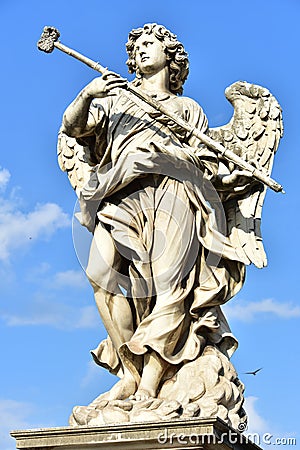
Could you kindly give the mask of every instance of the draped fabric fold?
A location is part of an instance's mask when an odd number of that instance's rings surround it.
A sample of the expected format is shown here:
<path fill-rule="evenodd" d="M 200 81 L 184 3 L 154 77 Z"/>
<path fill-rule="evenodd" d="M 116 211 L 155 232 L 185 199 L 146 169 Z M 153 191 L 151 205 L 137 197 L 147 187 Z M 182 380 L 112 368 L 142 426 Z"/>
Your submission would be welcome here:
<path fill-rule="evenodd" d="M 132 337 L 118 348 L 114 348 L 109 338 L 101 343 L 92 353 L 97 363 L 120 375 L 123 364 L 138 374 L 139 358 L 150 349 L 154 350 L 172 366 L 197 359 L 206 343 L 217 345 L 230 356 L 237 345 L 220 307 L 239 291 L 244 281 L 244 261 L 227 236 L 226 219 L 220 199 L 212 184 L 218 168 L 216 155 L 195 139 L 170 130 L 132 99 L 128 93 L 112 98 L 97 100 L 91 108 L 90 131 L 79 139 L 87 141 L 93 137 L 94 151 L 100 153 L 102 158 L 86 187 L 81 191 L 79 221 L 91 231 L 100 224 L 108 229 L 116 245 L 128 266 L 127 275 L 131 285 L 126 294 L 133 310 L 134 330 Z M 168 96 L 161 99 L 168 107 L 205 132 L 207 128 L 207 120 L 201 108 L 193 100 L 183 97 Z M 106 132 L 106 148 L 102 149 L 104 128 Z"/>

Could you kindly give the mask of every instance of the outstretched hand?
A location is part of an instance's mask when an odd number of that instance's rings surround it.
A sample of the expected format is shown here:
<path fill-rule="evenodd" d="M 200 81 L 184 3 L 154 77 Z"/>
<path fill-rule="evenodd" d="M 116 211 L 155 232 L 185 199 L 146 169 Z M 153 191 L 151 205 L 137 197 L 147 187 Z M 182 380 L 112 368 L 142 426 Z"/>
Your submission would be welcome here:
<path fill-rule="evenodd" d="M 110 71 L 106 71 L 101 77 L 97 77 L 88 84 L 84 90 L 86 94 L 90 97 L 95 98 L 103 98 L 108 96 L 117 95 L 112 91 L 117 88 L 123 88 L 123 89 L 127 87 L 128 81 L 120 76 L 114 72 Z"/>
<path fill-rule="evenodd" d="M 251 172 L 250 171 L 242 170 L 234 170 L 233 172 L 227 175 L 220 176 L 218 179 L 218 188 L 222 190 L 226 190 L 226 191 L 234 188 L 248 185 L 254 181 L 255 181 Z"/>

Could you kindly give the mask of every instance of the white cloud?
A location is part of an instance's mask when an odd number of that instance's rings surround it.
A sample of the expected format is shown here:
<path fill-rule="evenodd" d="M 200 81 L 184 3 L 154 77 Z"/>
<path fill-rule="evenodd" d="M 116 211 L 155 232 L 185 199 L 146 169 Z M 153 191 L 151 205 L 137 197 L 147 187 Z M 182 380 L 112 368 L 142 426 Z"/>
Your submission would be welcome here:
<path fill-rule="evenodd" d="M 82 288 L 86 287 L 87 283 L 87 280 L 85 275 L 83 271 L 81 270 L 66 270 L 68 271 L 59 272 L 55 274 L 53 282 L 53 286 L 57 288 L 66 287 L 78 288 Z"/>
<path fill-rule="evenodd" d="M 83 289 L 89 286 L 88 280 L 83 270 L 77 270 L 71 269 L 54 273 L 53 273 L 51 265 L 47 262 L 41 262 L 37 267 L 31 268 L 28 271 L 26 275 L 26 281 L 33 283 L 37 285 L 41 288 L 47 289 L 48 292 L 59 289 Z"/>
<path fill-rule="evenodd" d="M 85 387 L 84 388 L 88 386 L 97 379 L 99 379 L 99 372 L 100 374 L 99 366 L 92 360 L 88 362 L 88 367 L 86 373 L 81 382 L 81 387 Z"/>
<path fill-rule="evenodd" d="M 20 198 L 16 198 L 15 189 L 4 196 L 3 192 L 9 182 L 10 174 L 8 170 L 0 168 L 0 190 L 2 193 L 0 197 L 0 260 L 7 262 L 13 252 L 26 247 L 35 239 L 48 239 L 56 230 L 70 225 L 71 221 L 67 214 L 57 204 L 53 203 L 38 204 L 33 210 L 26 212 L 22 210 Z"/>
<path fill-rule="evenodd" d="M 29 245 L 31 239 L 44 238 L 49 238 L 57 229 L 69 226 L 70 222 L 69 218 L 56 203 L 47 203 L 43 205 L 37 205 L 34 211 L 27 213 L 22 212 L 19 210 L 14 210 L 8 211 L 6 204 L 3 212 L 0 204 L 0 259 L 3 261 L 10 257 L 11 253 L 19 248 L 23 248 Z"/>
<path fill-rule="evenodd" d="M 11 176 L 10 172 L 6 169 L 4 169 L 0 167 L 0 191 L 6 190 L 5 189 L 9 181 Z"/>
<path fill-rule="evenodd" d="M 256 403 L 258 400 L 258 398 L 253 396 L 245 397 L 244 408 L 248 416 L 248 428 L 247 432 L 250 433 L 254 433 L 263 434 L 269 432 L 270 432 L 269 425 L 265 419 L 260 415 L 256 409 Z"/>
<path fill-rule="evenodd" d="M 82 389 L 88 388 L 89 392 L 96 390 L 97 393 L 100 386 L 101 389 L 100 394 L 104 393 L 104 392 L 112 387 L 119 379 L 118 377 L 109 373 L 109 371 L 98 365 L 91 359 L 88 363 L 86 372 L 82 379 L 80 384 Z"/>
<path fill-rule="evenodd" d="M 258 412 L 257 404 L 259 403 L 259 399 L 253 396 L 245 397 L 244 408 L 248 417 L 248 427 L 244 434 L 253 442 L 263 449 L 268 449 L 275 446 L 280 444 L 285 445 L 284 442 L 286 443 L 288 438 L 292 438 L 292 442 L 296 442 L 298 432 L 281 431 L 277 429 Z"/>
<path fill-rule="evenodd" d="M 2 313 L 0 317 L 7 326 L 15 327 L 20 326 L 51 326 L 59 329 L 68 330 L 91 328 L 99 327 L 100 323 L 100 319 L 95 306 L 88 306 L 80 307 L 72 306 L 61 303 L 54 303 L 52 298 L 47 301 L 39 299 L 26 308 L 26 313 L 13 314 L 11 313 Z"/>
<path fill-rule="evenodd" d="M 28 418 L 33 411 L 33 407 L 31 404 L 8 399 L 0 399 L 0 434 L 1 450 L 15 450 L 15 440 L 10 437 L 10 431 L 18 429 L 26 429 L 30 427 L 28 422 Z"/>
<path fill-rule="evenodd" d="M 39 265 L 35 267 L 30 267 L 26 274 L 26 281 L 35 282 L 40 283 L 43 279 L 47 277 L 48 279 L 48 275 L 51 269 L 51 265 L 47 262 L 43 262 L 39 263 Z"/>
<path fill-rule="evenodd" d="M 95 328 L 99 327 L 100 323 L 100 319 L 95 307 L 93 306 L 87 306 L 83 308 L 80 308 L 79 314 L 80 318 L 79 319 L 75 324 L 75 328 Z"/>
<path fill-rule="evenodd" d="M 1 450 L 16 450 L 16 440 L 10 436 L 10 432 L 16 430 L 20 430 L 36 428 L 44 428 L 49 427 L 49 423 L 47 424 L 41 422 L 40 419 L 36 420 L 34 416 L 40 417 L 37 410 L 36 406 L 30 403 L 8 399 L 0 398 L 0 436 Z"/>
<path fill-rule="evenodd" d="M 224 305 L 224 311 L 229 320 L 233 319 L 237 319 L 245 322 L 249 322 L 253 320 L 260 314 L 265 313 L 269 314 L 285 319 L 300 317 L 300 307 L 296 306 L 291 303 L 278 302 L 272 299 L 266 299 L 256 302 L 250 302 L 246 303 L 242 300 L 238 300 L 233 304 L 229 303 L 229 304 Z"/>

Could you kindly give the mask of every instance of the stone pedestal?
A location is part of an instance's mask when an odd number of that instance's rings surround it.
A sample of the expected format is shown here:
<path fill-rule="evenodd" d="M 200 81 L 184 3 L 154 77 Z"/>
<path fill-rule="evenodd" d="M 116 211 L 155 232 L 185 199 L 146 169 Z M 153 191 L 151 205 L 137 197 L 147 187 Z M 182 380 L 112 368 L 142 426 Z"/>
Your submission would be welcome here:
<path fill-rule="evenodd" d="M 170 449 L 177 450 L 181 449 L 226 450 L 260 450 L 258 446 L 251 442 L 244 436 L 231 428 L 218 418 L 210 419 L 196 419 L 138 423 L 112 424 L 95 427 L 63 427 L 12 431 L 11 435 L 16 439 L 16 449 L 31 450 L 99 450 Z"/>

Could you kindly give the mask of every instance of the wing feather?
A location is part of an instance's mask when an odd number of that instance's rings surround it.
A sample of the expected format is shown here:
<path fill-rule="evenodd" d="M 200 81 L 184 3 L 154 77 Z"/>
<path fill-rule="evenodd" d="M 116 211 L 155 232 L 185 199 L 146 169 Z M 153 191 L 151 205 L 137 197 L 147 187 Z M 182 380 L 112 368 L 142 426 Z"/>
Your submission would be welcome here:
<path fill-rule="evenodd" d="M 281 108 L 275 97 L 266 88 L 244 82 L 237 82 L 226 88 L 225 95 L 234 107 L 234 114 L 229 123 L 221 127 L 209 129 L 209 133 L 212 138 L 218 141 L 269 176 L 270 176 L 273 164 L 274 156 L 277 150 L 283 131 Z M 267 188 L 260 183 L 256 183 L 247 189 L 238 188 L 222 197 L 228 225 L 228 235 L 232 243 L 236 248 L 238 253 L 242 252 L 243 256 L 258 267 L 264 267 L 267 263 L 267 258 L 263 245 L 260 226 L 261 222 L 262 209 Z M 226 164 L 230 172 L 235 168 L 231 164 Z M 222 160 L 223 166 L 227 163 Z"/>
<path fill-rule="evenodd" d="M 67 136 L 64 132 L 60 131 L 58 137 L 57 149 L 58 157 L 58 162 L 61 170 L 67 172 L 70 182 L 78 197 L 81 190 L 88 181 L 95 166 L 95 163 L 91 147 L 87 145 L 81 145 L 76 138 Z"/>

